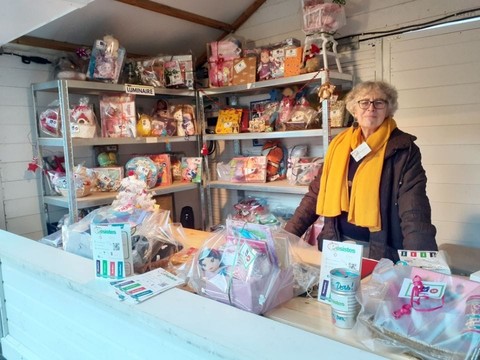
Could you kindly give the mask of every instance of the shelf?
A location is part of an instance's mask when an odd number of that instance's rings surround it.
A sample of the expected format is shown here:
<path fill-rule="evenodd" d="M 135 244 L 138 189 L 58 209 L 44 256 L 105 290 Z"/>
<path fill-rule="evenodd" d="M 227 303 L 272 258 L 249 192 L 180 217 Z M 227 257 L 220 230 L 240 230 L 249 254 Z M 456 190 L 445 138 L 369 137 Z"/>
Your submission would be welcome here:
<path fill-rule="evenodd" d="M 323 129 L 312 129 L 308 130 L 282 131 L 271 132 L 253 133 L 220 134 L 206 134 L 203 138 L 208 141 L 215 140 L 254 140 L 259 138 L 264 139 L 292 138 L 319 137 L 324 135 Z M 331 134 L 336 135 L 346 128 L 331 128 Z"/>
<path fill-rule="evenodd" d="M 236 183 L 225 181 L 212 181 L 207 184 L 209 188 L 221 189 L 236 190 L 250 191 L 265 192 L 275 193 L 298 194 L 302 195 L 306 194 L 308 190 L 308 186 L 304 186 L 292 185 L 286 180 L 280 180 L 278 181 L 269 182 L 263 183 Z"/>
<path fill-rule="evenodd" d="M 326 81 L 327 77 L 327 71 L 320 71 L 315 73 L 309 73 L 301 75 L 281 78 L 262 81 L 242 85 L 212 88 L 199 89 L 200 94 L 207 95 L 218 95 L 230 93 L 241 93 L 248 92 L 250 95 L 255 94 L 255 90 L 261 91 L 267 90 L 271 88 L 284 87 L 300 84 L 304 84 L 313 81 L 321 80 L 322 83 Z M 337 85 L 344 84 L 350 86 L 353 76 L 349 74 L 341 73 L 332 71 L 328 71 L 328 76 L 331 82 Z"/>
<path fill-rule="evenodd" d="M 95 206 L 110 205 L 117 195 L 117 192 L 95 192 L 85 197 L 77 198 L 77 203 L 78 209 L 81 209 Z M 150 191 L 155 196 L 190 190 L 198 189 L 199 184 L 195 183 L 179 182 L 168 186 L 161 186 L 150 189 Z M 43 201 L 47 204 L 61 207 L 68 208 L 68 197 L 62 196 L 45 196 Z"/>
<path fill-rule="evenodd" d="M 193 136 L 185 137 L 180 136 L 164 137 L 148 137 L 126 138 L 106 138 L 102 137 L 88 138 L 73 138 L 72 141 L 73 146 L 82 146 L 105 145 L 124 145 L 139 144 L 162 143 L 193 142 L 198 141 L 198 134 Z M 44 146 L 63 147 L 64 143 L 62 138 L 49 138 L 43 137 L 38 139 L 39 145 Z"/>
<path fill-rule="evenodd" d="M 125 92 L 125 84 L 112 84 L 92 81 L 70 80 L 55 80 L 55 81 L 33 84 L 31 88 L 35 91 L 43 91 L 58 92 L 61 83 L 63 82 L 70 93 L 77 93 L 85 95 L 92 94 L 100 94 L 108 92 Z M 196 93 L 195 90 L 183 89 L 161 88 L 154 88 L 155 95 L 162 95 L 170 97 L 177 97 L 182 96 L 191 97 L 195 97 Z"/>

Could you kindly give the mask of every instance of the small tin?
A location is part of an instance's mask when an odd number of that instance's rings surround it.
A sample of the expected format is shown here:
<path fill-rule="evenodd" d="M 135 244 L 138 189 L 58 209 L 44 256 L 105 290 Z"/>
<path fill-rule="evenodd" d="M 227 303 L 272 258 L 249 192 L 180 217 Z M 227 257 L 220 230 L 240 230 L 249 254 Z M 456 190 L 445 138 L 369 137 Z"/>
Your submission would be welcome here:
<path fill-rule="evenodd" d="M 346 293 L 355 293 L 360 285 L 360 276 L 359 272 L 350 270 L 345 268 L 335 268 L 330 271 L 330 275 L 331 291 L 341 292 Z"/>
<path fill-rule="evenodd" d="M 465 325 L 464 332 L 475 332 L 480 333 L 480 295 L 473 295 L 468 297 L 466 301 L 465 312 Z"/>
<path fill-rule="evenodd" d="M 358 312 L 345 312 L 334 310 L 332 307 L 332 321 L 334 325 L 340 328 L 349 329 L 350 329 L 355 325 Z"/>
<path fill-rule="evenodd" d="M 355 293 L 351 294 L 347 294 L 340 292 L 332 291 L 330 295 L 330 303 L 332 308 L 339 311 L 348 312 L 354 312 L 358 311 L 360 307 L 360 303 L 356 299 Z"/>

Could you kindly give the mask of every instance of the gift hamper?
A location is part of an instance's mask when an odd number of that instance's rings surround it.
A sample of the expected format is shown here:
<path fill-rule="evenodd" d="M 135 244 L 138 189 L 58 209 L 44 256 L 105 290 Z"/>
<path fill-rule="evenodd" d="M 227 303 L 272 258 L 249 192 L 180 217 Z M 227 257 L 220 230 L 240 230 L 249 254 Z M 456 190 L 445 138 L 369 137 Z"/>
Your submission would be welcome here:
<path fill-rule="evenodd" d="M 169 257 L 183 248 L 183 233 L 175 229 L 169 220 L 169 211 L 160 209 L 156 206 L 151 194 L 147 192 L 147 187 L 144 181 L 138 179 L 132 175 L 122 180 L 121 189 L 111 206 L 102 207 L 93 211 L 79 221 L 62 228 L 63 245 L 65 250 L 87 258 L 93 258 L 93 253 L 91 235 L 91 224 L 104 224 L 125 223 L 129 224 L 132 231 L 131 237 L 132 245 L 133 271 L 137 273 L 142 273 L 158 267 L 167 267 Z"/>
<path fill-rule="evenodd" d="M 362 308 L 358 316 L 355 328 L 360 340 L 373 351 L 388 351 L 394 353 L 402 353 L 424 359 L 480 359 L 480 284 L 461 277 L 439 273 L 420 268 L 393 264 L 390 260 L 382 259 L 376 267 L 370 280 L 362 285 L 360 300 Z"/>
<path fill-rule="evenodd" d="M 257 314 L 261 314 L 290 299 L 304 292 L 318 280 L 317 274 L 318 270 L 301 262 L 294 254 L 291 243 L 302 240 L 280 229 L 275 229 L 269 226 L 228 219 L 225 230 L 214 233 L 195 254 L 189 284 L 198 294 L 236 307 Z"/>

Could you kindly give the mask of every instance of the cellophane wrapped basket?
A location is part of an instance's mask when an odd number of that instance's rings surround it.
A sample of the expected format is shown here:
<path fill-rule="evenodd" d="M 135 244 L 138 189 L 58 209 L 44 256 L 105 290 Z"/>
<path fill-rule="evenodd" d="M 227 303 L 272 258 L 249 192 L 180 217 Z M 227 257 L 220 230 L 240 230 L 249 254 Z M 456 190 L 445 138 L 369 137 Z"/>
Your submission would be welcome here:
<path fill-rule="evenodd" d="M 402 353 L 423 359 L 480 359 L 480 284 L 459 276 L 447 275 L 415 267 L 395 265 L 389 260 L 383 258 L 376 267 L 370 280 L 362 285 L 360 300 L 362 307 L 354 329 L 364 345 L 376 352 L 381 351 L 396 353 Z M 415 288 L 421 289 L 415 293 Z"/>
<path fill-rule="evenodd" d="M 304 24 L 303 29 L 305 33 L 309 34 L 317 32 L 333 33 L 346 24 L 346 20 L 345 9 L 342 5 L 321 0 L 303 0 L 303 14 Z"/>
<path fill-rule="evenodd" d="M 229 219 L 226 223 L 226 229 L 213 234 L 197 252 L 193 261 L 189 286 L 201 295 L 236 307 L 257 314 L 263 313 L 286 301 L 305 292 L 312 286 L 318 282 L 318 268 L 302 263 L 292 249 L 303 241 L 297 237 L 279 228 Z"/>
<path fill-rule="evenodd" d="M 185 235 L 181 228 L 181 224 L 171 224 L 169 211 L 160 209 L 152 198 L 152 194 L 147 191 L 147 184 L 134 176 L 130 176 L 123 179 L 121 189 L 112 205 L 101 207 L 92 211 L 86 216 L 75 223 L 62 227 L 62 238 L 64 250 L 88 258 L 93 258 L 93 252 L 90 225 L 95 224 L 129 223 L 131 228 L 133 268 L 134 273 L 143 273 L 159 267 L 167 267 L 169 257 L 182 249 L 185 242 Z"/>

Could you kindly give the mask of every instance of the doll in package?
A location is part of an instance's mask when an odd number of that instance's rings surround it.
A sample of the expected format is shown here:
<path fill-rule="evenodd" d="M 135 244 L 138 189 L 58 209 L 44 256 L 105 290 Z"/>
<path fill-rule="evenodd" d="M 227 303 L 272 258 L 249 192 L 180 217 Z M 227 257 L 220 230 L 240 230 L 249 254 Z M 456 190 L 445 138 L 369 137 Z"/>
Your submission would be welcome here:
<path fill-rule="evenodd" d="M 226 230 L 214 233 L 195 254 L 189 284 L 198 294 L 236 307 L 257 314 L 261 314 L 286 301 L 304 292 L 315 280 L 318 269 L 313 269 L 301 263 L 295 256 L 290 246 L 296 237 L 280 229 L 274 231 L 268 226 L 232 220 L 226 220 Z"/>
<path fill-rule="evenodd" d="M 116 95 L 103 95 L 100 99 L 100 113 L 102 128 L 102 136 L 115 138 L 126 137 L 132 138 L 136 137 L 136 123 L 135 100 L 135 96 L 131 94 L 120 94 Z"/>
<path fill-rule="evenodd" d="M 179 104 L 171 107 L 170 111 L 175 122 L 177 130 L 177 135 L 186 137 L 190 136 L 195 135 L 196 131 L 195 120 L 195 110 L 194 106 L 186 104 Z"/>
<path fill-rule="evenodd" d="M 123 66 L 125 55 L 125 49 L 120 46 L 118 40 L 109 34 L 100 39 L 95 41 L 90 59 L 89 67 L 87 73 L 87 79 L 113 83 L 117 83 Z"/>
<path fill-rule="evenodd" d="M 151 136 L 177 136 L 177 125 L 171 113 L 170 109 L 172 108 L 169 104 L 166 99 L 159 99 L 152 110 L 151 117 L 152 121 L 151 128 Z"/>

